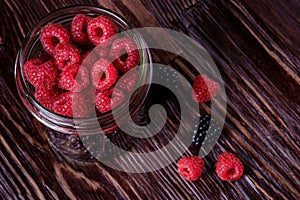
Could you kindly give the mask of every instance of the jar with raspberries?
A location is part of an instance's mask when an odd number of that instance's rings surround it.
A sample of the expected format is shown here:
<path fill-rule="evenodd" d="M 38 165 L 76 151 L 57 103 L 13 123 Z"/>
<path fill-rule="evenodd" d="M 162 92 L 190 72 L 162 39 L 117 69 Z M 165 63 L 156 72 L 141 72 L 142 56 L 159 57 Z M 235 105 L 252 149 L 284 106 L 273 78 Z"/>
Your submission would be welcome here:
<path fill-rule="evenodd" d="M 123 18 L 111 11 L 100 7 L 84 6 L 74 6 L 60 9 L 43 18 L 27 35 L 17 56 L 15 66 L 15 76 L 18 93 L 26 108 L 35 118 L 45 125 L 45 130 L 52 146 L 62 153 L 72 158 L 83 158 L 90 157 L 85 147 L 80 141 L 80 136 L 84 135 L 88 136 L 96 134 L 108 135 L 119 129 L 115 119 L 119 117 L 126 123 L 125 115 L 129 112 L 132 119 L 137 112 L 140 118 L 143 104 L 148 92 L 152 73 L 151 56 L 143 39 Z M 117 110 L 116 114 L 111 110 Z"/>

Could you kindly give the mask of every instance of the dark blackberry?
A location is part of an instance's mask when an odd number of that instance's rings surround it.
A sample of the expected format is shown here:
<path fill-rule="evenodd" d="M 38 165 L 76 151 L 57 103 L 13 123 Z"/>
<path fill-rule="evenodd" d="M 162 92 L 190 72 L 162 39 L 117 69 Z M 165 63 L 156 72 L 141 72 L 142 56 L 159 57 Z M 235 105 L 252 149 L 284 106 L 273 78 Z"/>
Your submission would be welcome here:
<path fill-rule="evenodd" d="M 220 131 L 220 127 L 216 120 L 209 115 L 205 114 L 196 120 L 194 128 L 192 134 L 193 134 L 193 138 L 192 142 L 195 146 L 200 147 L 204 145 L 208 145 L 212 144 L 219 135 Z"/>
<path fill-rule="evenodd" d="M 179 72 L 174 69 L 170 67 L 164 66 L 153 67 L 153 79 L 154 83 L 160 83 L 165 87 L 169 89 L 171 88 L 178 89 L 180 82 Z"/>

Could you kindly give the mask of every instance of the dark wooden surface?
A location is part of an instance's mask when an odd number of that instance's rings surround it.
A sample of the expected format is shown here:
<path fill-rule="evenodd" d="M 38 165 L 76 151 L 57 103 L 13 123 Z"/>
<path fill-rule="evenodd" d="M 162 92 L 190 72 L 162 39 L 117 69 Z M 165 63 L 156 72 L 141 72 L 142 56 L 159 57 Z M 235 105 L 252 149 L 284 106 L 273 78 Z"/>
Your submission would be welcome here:
<path fill-rule="evenodd" d="M 300 199 L 299 186 L 300 177 L 299 162 L 300 147 L 299 143 L 300 121 L 300 2 L 296 0 L 275 1 L 271 0 L 163 0 L 115 0 L 111 1 L 81 0 L 0 0 L 0 27 L 0 114 L 1 148 L 0 161 L 0 199 L 7 199 L 277 199 Z M 228 98 L 228 107 L 225 127 L 217 144 L 209 155 L 205 157 L 206 166 L 202 178 L 194 182 L 186 182 L 176 173 L 176 162 L 160 170 L 142 174 L 133 174 L 120 172 L 99 163 L 69 163 L 50 147 L 45 136 L 43 126 L 24 108 L 17 94 L 14 79 L 14 61 L 24 36 L 38 20 L 50 12 L 62 7 L 77 4 L 99 5 L 118 12 L 136 27 L 160 26 L 184 32 L 205 47 L 216 63 L 224 81 Z M 234 152 L 240 157 L 245 166 L 245 173 L 241 179 L 232 183 L 220 181 L 214 172 L 214 164 L 218 155 L 226 151 Z M 187 71 L 188 69 L 178 57 L 165 57 L 157 53 L 153 59 Z M 174 109 L 171 96 L 161 100 L 170 109 Z M 173 134 L 170 126 L 162 135 Z M 161 141 L 157 136 L 152 142 L 156 144 Z"/>

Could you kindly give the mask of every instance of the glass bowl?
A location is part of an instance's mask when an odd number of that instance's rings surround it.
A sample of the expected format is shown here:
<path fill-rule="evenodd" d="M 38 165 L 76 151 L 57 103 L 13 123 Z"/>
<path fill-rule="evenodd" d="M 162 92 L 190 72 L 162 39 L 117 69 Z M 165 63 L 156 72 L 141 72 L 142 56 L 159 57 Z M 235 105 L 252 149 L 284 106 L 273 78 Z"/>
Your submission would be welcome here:
<path fill-rule="evenodd" d="M 27 35 L 16 58 L 15 67 L 15 76 L 16 84 L 19 95 L 27 110 L 40 122 L 45 125 L 45 129 L 51 145 L 61 153 L 75 159 L 88 157 L 87 151 L 80 142 L 79 136 L 83 135 L 100 134 L 104 134 L 114 133 L 118 128 L 114 118 L 121 117 L 126 124 L 126 119 L 123 115 L 128 108 L 133 119 L 137 112 L 139 117 L 142 121 L 142 117 L 141 111 L 149 89 L 152 73 L 152 64 L 151 55 L 143 39 L 133 28 L 127 21 L 117 14 L 105 8 L 90 6 L 73 6 L 60 9 L 46 16 L 37 23 Z M 141 85 L 141 87 L 136 87 L 134 92 L 125 98 L 130 98 L 129 105 L 121 104 L 116 107 L 118 115 L 114 115 L 110 112 L 100 114 L 95 112 L 95 116 L 83 118 L 78 118 L 66 117 L 49 110 L 37 101 L 34 96 L 34 88 L 27 82 L 23 72 L 23 67 L 26 61 L 37 56 L 42 48 L 39 38 L 39 35 L 42 28 L 49 23 L 59 23 L 66 27 L 70 24 L 73 18 L 78 14 L 84 14 L 92 17 L 96 17 L 100 15 L 104 15 L 114 21 L 117 25 L 120 32 L 130 32 L 130 36 L 134 39 L 139 51 L 140 57 L 137 85 Z M 99 130 L 99 124 L 101 127 Z"/>

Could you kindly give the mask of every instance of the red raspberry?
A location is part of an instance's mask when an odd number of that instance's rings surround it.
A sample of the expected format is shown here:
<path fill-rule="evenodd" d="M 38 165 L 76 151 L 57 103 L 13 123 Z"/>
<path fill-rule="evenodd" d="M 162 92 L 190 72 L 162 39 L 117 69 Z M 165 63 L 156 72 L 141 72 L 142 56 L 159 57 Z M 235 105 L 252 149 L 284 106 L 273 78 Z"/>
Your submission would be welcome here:
<path fill-rule="evenodd" d="M 221 180 L 229 181 L 233 181 L 237 180 L 242 176 L 244 169 L 244 167 L 242 163 L 236 155 L 232 153 L 226 152 L 219 156 L 216 166 L 216 172 L 218 176 Z"/>
<path fill-rule="evenodd" d="M 118 72 L 115 68 L 113 64 L 107 60 L 103 58 L 100 58 L 93 66 L 91 70 L 91 77 L 93 85 L 99 90 L 103 90 L 107 89 L 115 83 L 118 77 Z"/>
<path fill-rule="evenodd" d="M 41 104 L 46 108 L 50 110 L 52 109 L 53 104 L 55 100 L 59 94 L 59 92 L 58 91 L 53 89 L 54 88 L 40 88 L 35 91 L 34 95 L 37 101 Z"/>
<path fill-rule="evenodd" d="M 117 69 L 123 72 L 126 72 L 131 69 L 135 67 L 139 62 L 140 58 L 138 49 L 134 41 L 129 38 L 117 38 L 112 44 L 111 46 L 110 57 L 115 61 L 113 62 Z"/>
<path fill-rule="evenodd" d="M 96 90 L 93 86 L 88 86 L 87 88 L 83 89 L 80 93 L 85 99 L 88 111 L 90 112 L 88 113 L 92 113 L 95 112 L 95 102 L 94 102 Z"/>
<path fill-rule="evenodd" d="M 85 100 L 81 95 L 82 94 L 70 92 L 66 92 L 59 95 L 54 102 L 52 108 L 53 111 L 64 116 L 71 117 L 80 117 L 78 118 L 84 117 L 88 117 L 89 115 Z"/>
<path fill-rule="evenodd" d="M 68 31 L 65 27 L 60 24 L 53 23 L 49 23 L 49 24 L 42 28 L 40 35 L 40 40 L 44 49 L 48 54 L 53 55 L 54 55 L 54 50 L 57 44 L 62 43 L 69 43 L 70 41 L 70 36 Z"/>
<path fill-rule="evenodd" d="M 184 178 L 189 181 L 194 181 L 198 179 L 202 174 L 202 172 L 204 168 L 205 163 L 204 163 L 203 159 L 197 156 L 191 156 L 189 157 L 182 157 L 178 162 L 178 173 Z"/>
<path fill-rule="evenodd" d="M 80 63 L 88 69 L 90 70 L 94 64 L 95 62 L 99 60 L 99 57 L 94 50 L 93 51 L 89 51 L 85 52 L 82 56 L 81 54 L 81 59 Z"/>
<path fill-rule="evenodd" d="M 108 57 L 108 52 L 107 48 L 105 48 L 101 46 L 96 46 L 92 51 L 88 51 L 84 54 L 81 57 L 81 63 L 89 69 L 91 69 L 95 62 L 99 60 L 100 58 L 104 58 L 107 59 Z"/>
<path fill-rule="evenodd" d="M 117 83 L 117 87 L 125 92 L 129 94 L 130 93 L 132 92 L 137 82 L 138 76 L 138 75 L 137 71 L 133 70 L 130 70 L 121 76 Z"/>
<path fill-rule="evenodd" d="M 42 57 L 38 57 L 27 61 L 24 65 L 23 70 L 24 70 L 24 74 L 28 82 L 32 84 L 35 88 L 44 87 L 44 86 L 51 87 L 55 85 L 56 80 L 58 73 L 57 67 L 55 65 L 52 60 L 45 61 L 46 58 Z"/>
<path fill-rule="evenodd" d="M 64 43 L 66 44 L 60 43 L 55 47 L 54 54 L 54 59 L 58 69 L 63 70 L 68 65 L 73 65 L 77 63 L 80 63 L 80 53 L 78 49 L 72 45 L 70 44 Z"/>
<path fill-rule="evenodd" d="M 90 17 L 82 14 L 77 14 L 73 19 L 71 24 L 70 26 L 70 30 L 72 38 L 74 42 L 81 45 L 85 45 L 89 43 L 89 41 L 87 31 L 87 25 L 90 20 Z"/>
<path fill-rule="evenodd" d="M 108 112 L 109 111 L 116 107 L 118 105 L 125 99 L 124 94 L 122 91 L 116 88 L 112 89 L 110 89 L 102 91 L 96 91 L 95 100 L 95 104 L 98 110 L 102 113 Z"/>
<path fill-rule="evenodd" d="M 220 89 L 220 88 L 219 84 L 211 79 L 210 79 L 205 75 L 198 75 L 195 80 L 193 86 L 193 95 L 192 95 L 194 100 L 199 103 L 203 103 L 208 101 L 212 98 L 217 95 Z"/>
<path fill-rule="evenodd" d="M 98 16 L 97 18 L 91 19 L 88 23 L 87 30 L 88 36 L 91 42 L 96 46 L 101 44 L 105 46 L 109 45 L 112 36 L 113 36 L 118 33 L 118 28 L 116 24 L 111 20 L 108 18 L 104 16 Z"/>
<path fill-rule="evenodd" d="M 98 46 L 94 48 L 93 51 L 99 58 L 106 58 L 106 60 L 109 56 L 109 53 L 107 48 L 106 47 Z"/>
<path fill-rule="evenodd" d="M 58 80 L 58 87 L 62 88 L 63 89 L 75 92 L 80 92 L 80 91 L 88 86 L 90 82 L 89 77 L 89 72 L 87 68 L 78 64 L 73 64 L 75 65 L 69 65 L 65 67 L 64 71 L 62 71 Z"/>

